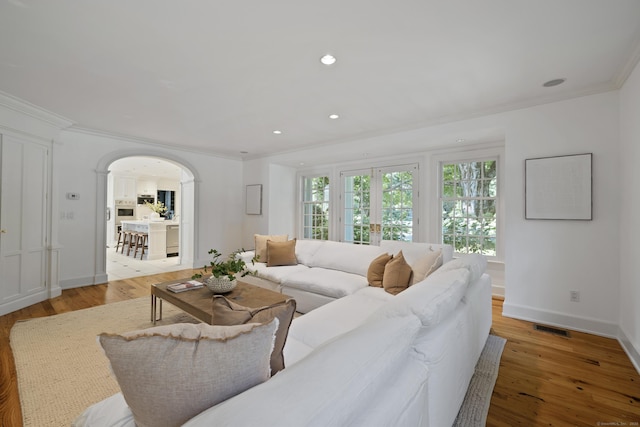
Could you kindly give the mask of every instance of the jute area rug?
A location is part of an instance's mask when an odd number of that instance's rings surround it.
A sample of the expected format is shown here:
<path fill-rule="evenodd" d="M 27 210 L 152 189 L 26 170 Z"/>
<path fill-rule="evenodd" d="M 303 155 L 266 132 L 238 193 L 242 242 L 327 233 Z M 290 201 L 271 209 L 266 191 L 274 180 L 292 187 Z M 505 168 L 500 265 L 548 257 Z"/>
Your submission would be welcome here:
<path fill-rule="evenodd" d="M 24 427 L 66 427 L 89 406 L 102 400 L 120 391 L 119 386 L 111 374 L 108 360 L 104 355 L 96 339 L 101 332 L 117 333 L 150 327 L 150 298 L 136 299 L 58 315 L 19 322 L 11 330 L 11 344 L 16 366 L 20 399 L 22 407 Z M 485 426 L 492 392 L 498 372 L 500 359 L 505 342 L 501 337 L 489 336 L 479 361 L 455 425 L 461 427 Z M 163 320 L 157 324 L 167 324 L 198 321 L 171 305 L 164 304 Z"/>
<path fill-rule="evenodd" d="M 150 315 L 150 297 L 140 298 L 42 318 L 32 319 L 16 323 L 11 331 L 10 340 L 15 361 L 24 427 L 67 426 L 89 406 L 121 391 L 111 373 L 108 360 L 97 342 L 97 335 L 104 332 L 118 333 L 151 327 Z M 198 321 L 169 304 L 163 304 L 163 320 L 156 325 Z"/>

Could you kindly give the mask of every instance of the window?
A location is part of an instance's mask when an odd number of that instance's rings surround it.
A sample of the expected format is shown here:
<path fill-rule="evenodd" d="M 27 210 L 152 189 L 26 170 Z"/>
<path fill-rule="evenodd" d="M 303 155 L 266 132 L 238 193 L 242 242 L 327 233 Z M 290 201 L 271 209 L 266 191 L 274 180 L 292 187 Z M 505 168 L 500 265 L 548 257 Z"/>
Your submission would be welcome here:
<path fill-rule="evenodd" d="M 462 162 L 442 162 L 440 170 L 441 176 L 440 200 L 442 235 L 442 243 L 451 244 L 457 253 L 478 253 L 488 256 L 496 256 L 497 252 L 498 190 L 498 159 L 493 159 Z"/>
<path fill-rule="evenodd" d="M 329 240 L 329 176 L 318 176 L 316 177 L 302 177 L 302 235 L 304 239 Z"/>

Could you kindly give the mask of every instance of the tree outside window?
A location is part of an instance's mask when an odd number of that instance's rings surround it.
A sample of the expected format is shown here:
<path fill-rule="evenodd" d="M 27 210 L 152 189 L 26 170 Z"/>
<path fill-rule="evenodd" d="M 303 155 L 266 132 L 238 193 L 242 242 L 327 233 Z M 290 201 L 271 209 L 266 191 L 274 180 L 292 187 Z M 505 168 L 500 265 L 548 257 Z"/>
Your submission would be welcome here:
<path fill-rule="evenodd" d="M 455 163 L 442 163 L 441 168 L 441 183 L 442 243 L 452 245 L 457 253 L 478 253 L 489 256 L 496 256 L 497 204 L 497 159 Z"/>
<path fill-rule="evenodd" d="M 303 221 L 303 238 L 308 239 L 329 240 L 329 177 L 325 176 L 317 177 L 303 177 L 303 199 L 302 203 Z"/>

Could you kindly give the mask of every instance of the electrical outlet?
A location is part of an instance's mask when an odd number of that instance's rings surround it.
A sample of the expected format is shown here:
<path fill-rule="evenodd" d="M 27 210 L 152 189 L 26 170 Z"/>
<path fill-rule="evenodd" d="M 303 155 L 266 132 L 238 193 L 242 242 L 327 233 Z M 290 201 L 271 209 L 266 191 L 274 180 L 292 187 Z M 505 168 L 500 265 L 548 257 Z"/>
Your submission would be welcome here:
<path fill-rule="evenodd" d="M 580 295 L 579 291 L 570 291 L 570 301 L 573 302 L 580 302 Z"/>

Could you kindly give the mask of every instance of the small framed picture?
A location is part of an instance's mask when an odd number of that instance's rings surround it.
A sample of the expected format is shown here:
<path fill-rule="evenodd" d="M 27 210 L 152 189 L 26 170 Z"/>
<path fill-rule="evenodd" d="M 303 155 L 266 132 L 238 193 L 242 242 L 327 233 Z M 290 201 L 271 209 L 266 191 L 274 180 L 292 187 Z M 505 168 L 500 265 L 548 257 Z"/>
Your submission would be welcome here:
<path fill-rule="evenodd" d="M 255 184 L 251 185 L 246 185 L 246 214 L 251 215 L 262 215 L 262 184 Z"/>

